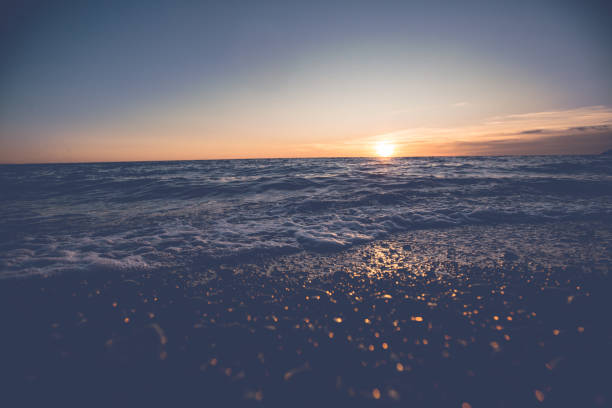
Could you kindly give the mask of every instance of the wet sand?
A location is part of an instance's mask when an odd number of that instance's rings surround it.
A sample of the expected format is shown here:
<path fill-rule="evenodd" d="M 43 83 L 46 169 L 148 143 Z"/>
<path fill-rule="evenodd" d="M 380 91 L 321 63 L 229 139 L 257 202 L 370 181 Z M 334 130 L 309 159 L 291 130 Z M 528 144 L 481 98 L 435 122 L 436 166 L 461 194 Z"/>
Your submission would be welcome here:
<path fill-rule="evenodd" d="M 2 398 L 13 406 L 369 406 L 456 407 L 609 406 L 612 402 L 610 378 L 612 335 L 609 271 L 612 264 L 612 227 L 599 223 L 482 226 L 416 231 L 337 252 L 290 254 L 273 259 L 247 260 L 239 265 L 201 264 L 193 271 L 172 271 L 153 275 L 142 272 L 110 272 L 5 280 L 0 283 L 2 325 L 1 352 Z"/>

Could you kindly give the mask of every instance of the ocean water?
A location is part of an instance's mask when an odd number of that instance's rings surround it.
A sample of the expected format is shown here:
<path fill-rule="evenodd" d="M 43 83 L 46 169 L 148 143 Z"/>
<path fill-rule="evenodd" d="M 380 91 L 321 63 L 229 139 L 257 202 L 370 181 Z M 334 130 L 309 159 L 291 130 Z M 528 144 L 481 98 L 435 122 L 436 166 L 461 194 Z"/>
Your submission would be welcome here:
<path fill-rule="evenodd" d="M 242 262 L 301 251 L 314 252 L 341 251 L 354 245 L 392 237 L 396 233 L 456 226 L 579 221 L 596 221 L 609 224 L 612 220 L 612 156 L 556 156 L 370 159 L 366 158 L 241 160 L 122 163 L 23 165 L 0 165 L 0 277 L 9 277 L 85 271 L 196 269 L 218 262 Z"/>

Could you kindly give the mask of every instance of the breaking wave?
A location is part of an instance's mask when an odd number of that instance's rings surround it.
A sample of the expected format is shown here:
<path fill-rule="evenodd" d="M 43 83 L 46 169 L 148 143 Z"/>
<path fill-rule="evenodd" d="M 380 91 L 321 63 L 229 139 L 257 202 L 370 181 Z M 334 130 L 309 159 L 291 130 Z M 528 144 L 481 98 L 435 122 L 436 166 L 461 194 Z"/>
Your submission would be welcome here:
<path fill-rule="evenodd" d="M 26 165 L 0 165 L 0 276 L 7 277 L 84 270 L 204 268 L 211 262 L 234 261 L 295 251 L 318 251 L 337 250 L 412 229 L 435 228 L 469 224 L 534 223 L 555 220 L 612 220 L 612 159 L 605 156 L 558 156 L 554 157 L 505 157 L 358 159 L 297 159 Z"/>

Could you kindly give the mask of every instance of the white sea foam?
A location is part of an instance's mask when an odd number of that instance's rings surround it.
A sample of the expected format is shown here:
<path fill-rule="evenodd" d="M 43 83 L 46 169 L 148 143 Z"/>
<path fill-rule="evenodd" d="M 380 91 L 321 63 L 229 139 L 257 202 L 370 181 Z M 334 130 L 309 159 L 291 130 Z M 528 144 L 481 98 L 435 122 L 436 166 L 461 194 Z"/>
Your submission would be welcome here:
<path fill-rule="evenodd" d="M 0 166 L 0 188 L 5 193 L 0 199 L 0 277 L 73 271 L 184 268 L 200 268 L 211 262 L 303 250 L 314 251 L 340 250 L 357 244 L 387 237 L 391 234 L 409 230 L 471 224 L 530 223 L 551 220 L 601 220 L 609 223 L 612 218 L 612 160 L 604 157 L 573 157 L 446 158 L 377 160 L 361 159 L 267 160 L 74 165 Z"/>

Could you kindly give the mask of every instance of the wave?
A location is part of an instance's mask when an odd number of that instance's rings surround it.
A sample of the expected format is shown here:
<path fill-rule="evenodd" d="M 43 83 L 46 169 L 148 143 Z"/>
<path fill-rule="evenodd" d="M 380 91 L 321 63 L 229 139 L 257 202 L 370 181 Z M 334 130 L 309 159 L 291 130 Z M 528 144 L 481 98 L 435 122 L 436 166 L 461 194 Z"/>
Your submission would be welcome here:
<path fill-rule="evenodd" d="M 381 160 L 371 159 L 297 159 L 140 163 L 109 163 L 62 165 L 0 166 L 0 188 L 4 193 L 0 198 L 0 276 L 22 276 L 72 271 L 184 268 L 204 268 L 215 262 L 241 262 L 247 259 L 297 251 L 321 251 L 338 250 L 412 229 L 435 228 L 474 224 L 525 223 L 578 220 L 612 221 L 612 160 L 601 156 L 566 156 L 562 157 L 429 158 Z"/>

